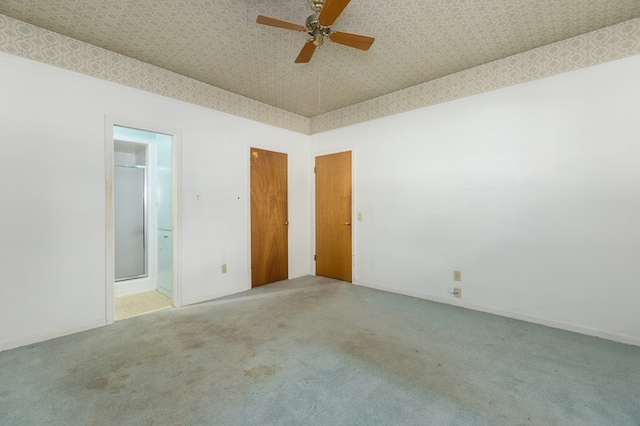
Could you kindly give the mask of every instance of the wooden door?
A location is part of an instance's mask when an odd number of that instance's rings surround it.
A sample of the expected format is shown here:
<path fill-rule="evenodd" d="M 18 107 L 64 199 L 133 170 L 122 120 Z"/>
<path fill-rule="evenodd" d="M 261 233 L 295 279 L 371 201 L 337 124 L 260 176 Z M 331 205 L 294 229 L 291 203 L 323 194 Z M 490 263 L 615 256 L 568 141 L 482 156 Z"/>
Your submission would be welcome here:
<path fill-rule="evenodd" d="M 316 195 L 316 275 L 329 277 L 349 282 L 352 282 L 352 212 L 351 151 L 316 157 L 315 163 Z"/>
<path fill-rule="evenodd" d="M 250 179 L 251 205 L 251 255 L 252 287 L 283 280 L 288 278 L 288 237 L 287 174 L 287 154 L 251 148 L 251 175 Z"/>

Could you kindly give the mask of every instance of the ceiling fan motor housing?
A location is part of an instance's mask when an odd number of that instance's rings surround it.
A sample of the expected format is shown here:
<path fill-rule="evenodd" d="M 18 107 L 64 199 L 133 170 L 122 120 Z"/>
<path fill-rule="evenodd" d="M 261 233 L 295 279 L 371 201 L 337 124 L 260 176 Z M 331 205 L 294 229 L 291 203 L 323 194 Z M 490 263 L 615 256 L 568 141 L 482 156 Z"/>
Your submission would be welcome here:
<path fill-rule="evenodd" d="M 306 22 L 306 26 L 310 35 L 313 35 L 316 29 L 321 27 L 321 25 L 319 21 L 319 16 L 320 14 L 321 13 L 317 12 L 307 17 Z"/>
<path fill-rule="evenodd" d="M 323 45 L 323 37 L 330 35 L 330 28 L 324 26 L 319 22 L 319 18 L 320 12 L 316 12 L 308 17 L 306 21 L 306 25 L 308 34 L 313 37 L 312 42 L 317 46 Z"/>
<path fill-rule="evenodd" d="M 305 32 L 312 38 L 307 40 L 294 63 L 308 63 L 317 47 L 322 45 L 325 37 L 333 42 L 362 50 L 368 50 L 375 39 L 371 37 L 344 32 L 338 32 L 332 31 L 330 27 L 342 12 L 351 0 L 332 0 L 327 2 L 326 0 L 308 0 L 309 4 L 314 12 L 313 14 L 307 17 L 305 26 L 292 22 L 266 16 L 260 15 L 256 18 L 256 23 L 296 31 Z"/>

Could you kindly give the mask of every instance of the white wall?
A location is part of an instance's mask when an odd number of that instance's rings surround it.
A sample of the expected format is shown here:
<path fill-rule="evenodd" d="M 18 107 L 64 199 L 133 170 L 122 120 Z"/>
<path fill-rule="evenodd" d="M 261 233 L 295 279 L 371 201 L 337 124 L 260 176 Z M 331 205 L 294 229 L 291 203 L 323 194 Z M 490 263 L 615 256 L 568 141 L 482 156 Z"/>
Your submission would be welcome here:
<path fill-rule="evenodd" d="M 640 345 L 640 137 L 640 56 L 610 63 L 313 136 L 313 155 L 354 148 L 354 220 L 361 211 L 362 221 L 355 220 L 355 280 L 359 284 L 516 317 Z M 462 270 L 462 299 L 458 300 L 445 291 L 454 284 L 453 269 Z"/>
<path fill-rule="evenodd" d="M 175 129 L 181 134 L 182 173 L 181 204 L 182 221 L 181 282 L 183 304 L 194 303 L 249 288 L 249 147 L 254 144 L 290 154 L 290 279 L 310 272 L 310 258 L 309 145 L 307 136 L 132 89 L 5 54 L 0 54 L 0 128 L 2 132 L 0 162 L 0 191 L 2 202 L 0 213 L 0 301 L 0 350 L 102 325 L 106 323 L 105 271 L 105 117 L 121 117 L 130 122 L 138 122 L 150 128 Z M 225 262 L 229 273 L 223 275 L 219 266 Z"/>
<path fill-rule="evenodd" d="M 0 350 L 105 324 L 105 117 L 119 117 L 153 127 L 177 129 L 181 135 L 182 293 L 183 303 L 193 303 L 249 288 L 249 146 L 283 152 L 289 155 L 290 278 L 309 274 L 312 249 L 312 156 L 354 148 L 354 211 L 363 213 L 363 221 L 354 221 L 356 283 L 539 322 L 640 345 L 640 320 L 636 305 L 640 297 L 640 118 L 640 57 L 634 57 L 309 137 L 0 53 L 0 127 L 2 131 L 0 163 L 0 301 Z M 463 299 L 458 300 L 447 294 L 454 267 L 462 270 Z M 221 275 L 220 264 L 227 263 L 229 272 Z"/>

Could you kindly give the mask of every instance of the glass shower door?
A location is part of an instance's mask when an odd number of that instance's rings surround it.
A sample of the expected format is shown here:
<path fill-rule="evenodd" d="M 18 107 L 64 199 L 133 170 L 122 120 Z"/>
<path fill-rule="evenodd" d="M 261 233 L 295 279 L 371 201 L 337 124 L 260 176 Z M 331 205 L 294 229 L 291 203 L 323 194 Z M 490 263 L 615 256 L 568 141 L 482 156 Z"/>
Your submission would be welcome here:
<path fill-rule="evenodd" d="M 146 241 L 146 219 L 145 215 L 146 193 L 145 167 L 137 166 L 120 166 L 116 165 L 114 171 L 115 238 L 115 280 L 119 281 L 147 276 Z"/>

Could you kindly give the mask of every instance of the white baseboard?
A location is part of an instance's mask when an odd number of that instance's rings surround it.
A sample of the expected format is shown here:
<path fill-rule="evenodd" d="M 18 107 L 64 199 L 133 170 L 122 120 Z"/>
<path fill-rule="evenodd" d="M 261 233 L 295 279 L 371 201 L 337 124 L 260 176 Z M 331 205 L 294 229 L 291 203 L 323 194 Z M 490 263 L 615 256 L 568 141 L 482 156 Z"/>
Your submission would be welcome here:
<path fill-rule="evenodd" d="M 4 342 L 0 342 L 0 351 L 3 351 L 48 340 L 97 328 L 106 325 L 106 319 L 101 319 L 99 320 L 91 321 L 84 323 L 47 331 L 26 336 Z"/>
<path fill-rule="evenodd" d="M 242 292 L 251 289 L 250 288 L 227 290 L 211 293 L 204 294 L 188 297 L 183 297 L 182 302 L 182 306 L 185 306 L 204 302 Z"/>
<path fill-rule="evenodd" d="M 640 338 L 636 337 L 567 323 L 560 321 L 543 318 L 483 305 L 465 302 L 455 299 L 450 299 L 426 293 L 400 290 L 384 286 L 357 281 L 353 283 L 361 286 L 427 300 L 491 314 L 546 326 L 613 341 L 615 342 L 633 345 L 640 346 Z"/>

